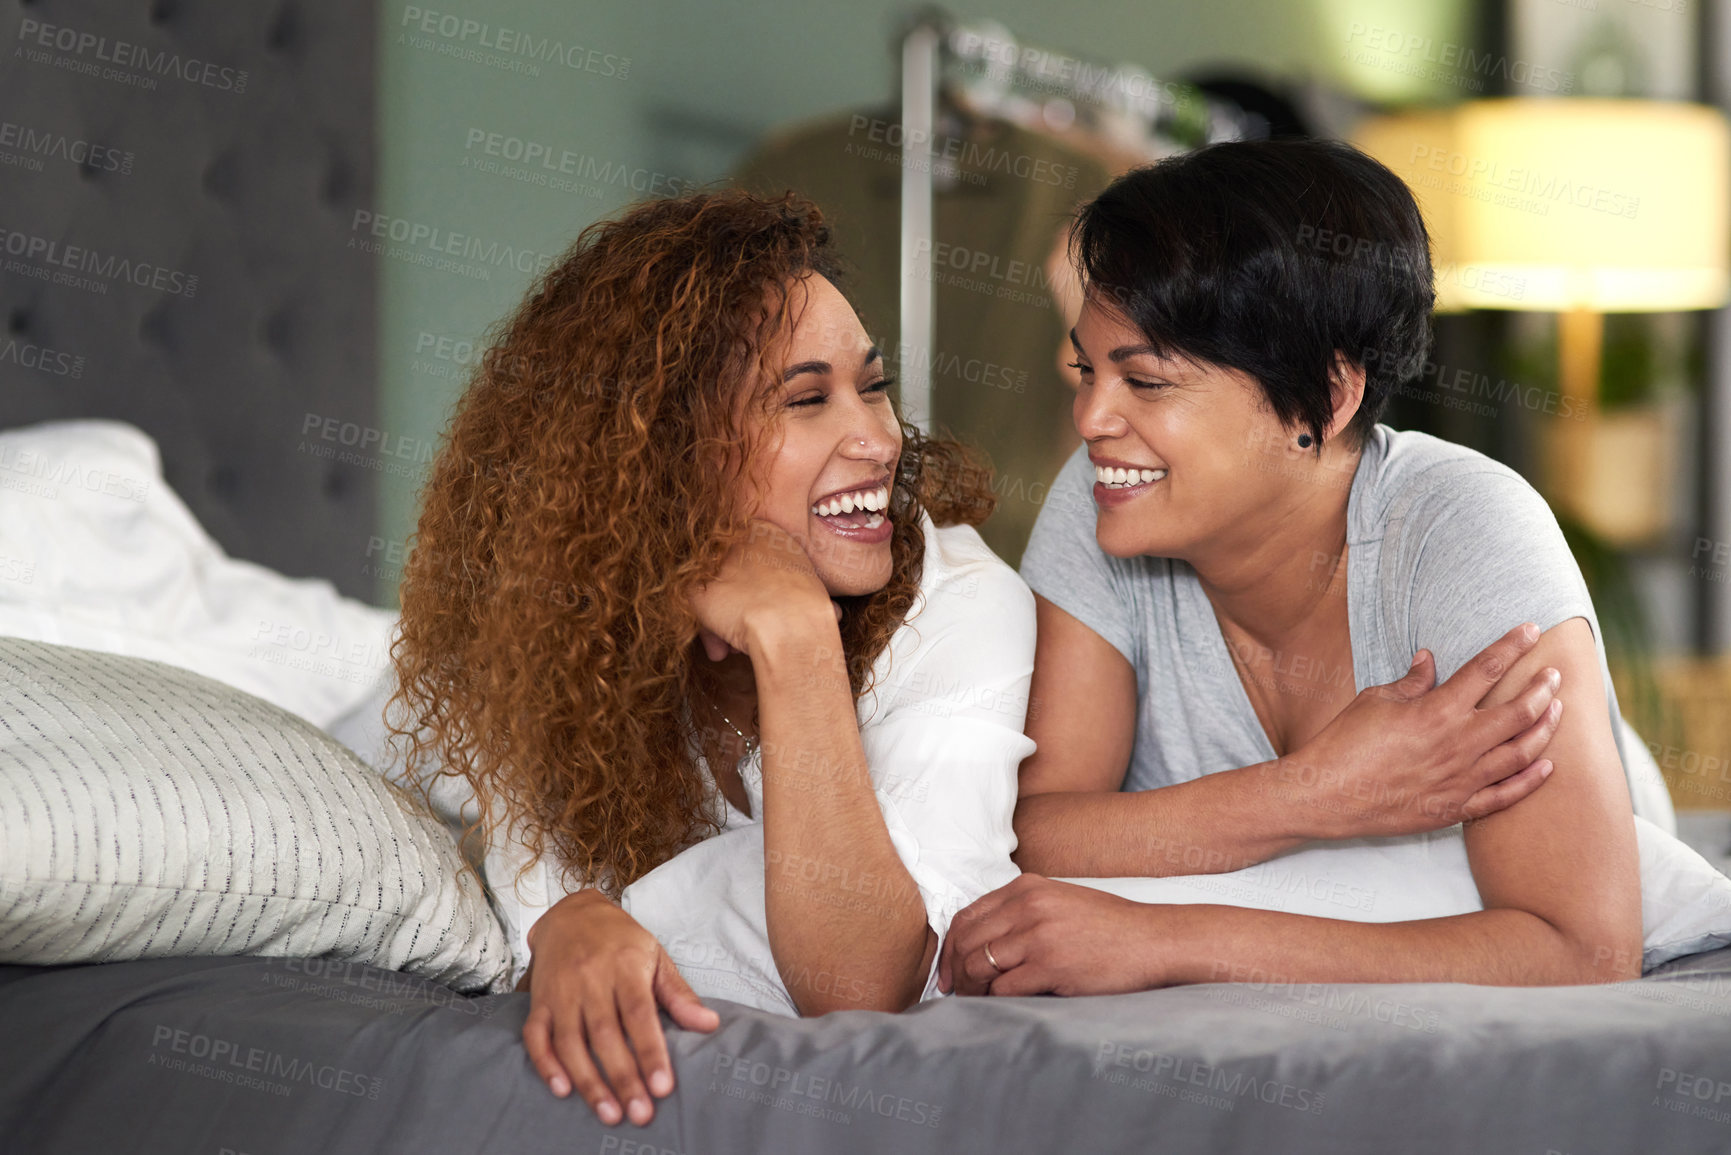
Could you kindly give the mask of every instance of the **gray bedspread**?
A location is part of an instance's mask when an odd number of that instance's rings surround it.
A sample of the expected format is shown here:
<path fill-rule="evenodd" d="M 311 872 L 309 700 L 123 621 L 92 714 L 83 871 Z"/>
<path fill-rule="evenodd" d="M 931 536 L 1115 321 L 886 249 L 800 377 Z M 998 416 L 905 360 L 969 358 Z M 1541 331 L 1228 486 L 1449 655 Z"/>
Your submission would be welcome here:
<path fill-rule="evenodd" d="M 679 1085 L 649 1128 L 601 1126 L 578 1099 L 554 1100 L 529 1068 L 519 1039 L 526 994 L 469 999 L 406 975 L 321 960 L 175 959 L 63 968 L 0 967 L 0 1151 L 33 1154 L 427 1155 L 711 1155 L 765 1152 L 1354 1152 L 1667 1153 L 1731 1151 L 1731 948 L 1678 961 L 1640 981 L 1608 987 L 1513 989 L 1450 984 L 1293 986 L 1248 981 L 1089 999 L 942 999 L 898 1016 L 860 1012 L 798 1022 L 718 1002 L 723 1025 L 711 1035 L 671 1031 Z"/>

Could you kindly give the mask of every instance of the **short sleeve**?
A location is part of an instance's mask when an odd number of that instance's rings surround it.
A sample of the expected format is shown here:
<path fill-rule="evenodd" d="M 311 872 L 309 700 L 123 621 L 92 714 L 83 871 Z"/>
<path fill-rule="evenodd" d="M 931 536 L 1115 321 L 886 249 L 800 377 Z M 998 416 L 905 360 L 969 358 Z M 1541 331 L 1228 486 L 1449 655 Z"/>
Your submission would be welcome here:
<path fill-rule="evenodd" d="M 1051 485 L 1021 560 L 1020 574 L 1030 589 L 1099 634 L 1136 666 L 1136 617 L 1122 571 L 1124 563 L 1102 551 L 1095 537 L 1097 513 L 1092 493 L 1094 470 L 1083 445 L 1074 452 Z"/>
<path fill-rule="evenodd" d="M 1438 682 L 1447 679 L 1486 646 L 1522 622 L 1532 621 L 1545 631 L 1577 615 L 1586 619 L 1598 639 L 1599 627 L 1582 574 L 1547 503 L 1528 483 L 1506 468 L 1478 466 L 1450 471 L 1411 502 L 1397 522 L 1392 520 L 1384 547 L 1384 591 L 1394 602 L 1389 607 L 1396 638 L 1403 644 L 1401 667 L 1418 648 L 1429 648 L 1436 658 Z"/>
<path fill-rule="evenodd" d="M 1004 563 L 992 558 L 951 576 L 906 624 L 918 641 L 911 660 L 892 670 L 877 699 L 881 713 L 861 729 L 862 743 L 886 827 L 900 859 L 920 891 L 931 927 L 941 942 L 956 912 L 1020 874 L 1009 856 L 1017 844 L 1013 828 L 1019 765 L 1036 747 L 1023 733 L 1033 664 L 1034 621 L 1032 596 L 1023 581 Z M 935 959 L 921 999 L 937 995 Z"/>

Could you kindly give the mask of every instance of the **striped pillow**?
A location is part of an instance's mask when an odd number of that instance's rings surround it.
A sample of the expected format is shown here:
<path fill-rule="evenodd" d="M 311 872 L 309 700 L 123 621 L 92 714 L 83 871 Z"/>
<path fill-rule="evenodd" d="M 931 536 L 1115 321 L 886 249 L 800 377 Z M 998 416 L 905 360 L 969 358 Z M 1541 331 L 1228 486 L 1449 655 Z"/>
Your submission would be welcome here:
<path fill-rule="evenodd" d="M 202 675 L 148 660 L 0 637 L 0 962 L 44 965 L 203 954 L 339 958 L 405 971 L 467 991 L 506 989 L 513 960 L 503 931 L 445 828 L 326 733 L 279 707 Z"/>

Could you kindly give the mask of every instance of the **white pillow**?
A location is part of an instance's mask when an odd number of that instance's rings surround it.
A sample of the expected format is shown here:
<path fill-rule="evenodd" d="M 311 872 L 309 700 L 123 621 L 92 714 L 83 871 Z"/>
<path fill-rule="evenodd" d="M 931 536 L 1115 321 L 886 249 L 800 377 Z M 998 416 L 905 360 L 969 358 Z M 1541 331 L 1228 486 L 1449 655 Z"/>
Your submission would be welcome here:
<path fill-rule="evenodd" d="M 1220 874 L 1140 878 L 1072 878 L 1063 880 L 1147 903 L 1212 903 L 1363 922 L 1396 922 L 1457 915 L 1484 909 L 1466 854 L 1463 826 L 1457 825 L 1425 834 L 1311 844 L 1240 871 Z M 1731 944 L 1731 881 L 1694 850 L 1644 817 L 1636 816 L 1643 910 L 1643 973 L 1675 958 Z"/>
<path fill-rule="evenodd" d="M 0 637 L 0 962 L 42 965 L 190 955 L 246 955 L 341 958 L 412 973 L 467 991 L 506 989 L 512 961 L 510 948 L 474 874 L 466 871 L 449 833 L 331 737 L 288 711 L 193 672 L 147 660 Z"/>
<path fill-rule="evenodd" d="M 323 726 L 356 706 L 389 666 L 389 648 L 397 614 L 340 595 L 327 580 L 290 578 L 263 566 L 229 557 L 164 481 L 156 444 L 145 432 L 119 421 L 84 420 L 51 422 L 0 432 L 0 578 L 0 634 L 144 658 L 183 667 L 238 687 Z"/>

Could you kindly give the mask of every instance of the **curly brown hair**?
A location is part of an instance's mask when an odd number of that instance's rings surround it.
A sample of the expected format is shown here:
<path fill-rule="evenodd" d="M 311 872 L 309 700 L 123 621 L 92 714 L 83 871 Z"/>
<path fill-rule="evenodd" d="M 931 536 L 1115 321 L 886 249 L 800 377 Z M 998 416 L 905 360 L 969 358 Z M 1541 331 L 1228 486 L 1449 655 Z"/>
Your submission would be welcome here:
<path fill-rule="evenodd" d="M 708 695 L 697 663 L 692 592 L 714 577 L 749 523 L 734 495 L 770 425 L 751 438 L 743 412 L 770 413 L 780 381 L 776 339 L 789 328 L 791 287 L 811 273 L 838 279 L 829 229 L 816 205 L 791 193 L 771 200 L 729 189 L 647 202 L 586 229 L 500 328 L 468 384 L 431 470 L 401 588 L 401 627 L 391 649 L 399 685 L 388 712 L 412 782 L 459 775 L 472 787 L 486 838 L 496 837 L 496 816 L 539 858 L 551 850 L 566 873 L 612 895 L 721 824 L 695 758 L 687 703 Z M 892 578 L 874 594 L 838 599 L 849 683 L 857 699 L 875 661 L 913 606 L 923 563 L 922 508 L 937 525 L 982 523 L 995 504 L 984 468 L 955 440 L 929 437 L 906 423 L 892 496 Z"/>

